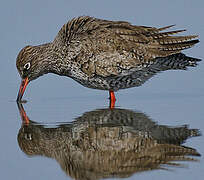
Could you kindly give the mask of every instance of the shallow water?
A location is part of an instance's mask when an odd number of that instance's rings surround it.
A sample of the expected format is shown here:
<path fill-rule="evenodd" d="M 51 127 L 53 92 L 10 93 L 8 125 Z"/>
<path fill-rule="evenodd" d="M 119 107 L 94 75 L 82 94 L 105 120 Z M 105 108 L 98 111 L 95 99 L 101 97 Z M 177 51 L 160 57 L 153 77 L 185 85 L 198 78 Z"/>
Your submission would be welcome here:
<path fill-rule="evenodd" d="M 204 64 L 202 60 L 196 68 L 191 68 L 187 71 L 170 71 L 161 73 L 155 76 L 139 88 L 133 88 L 116 92 L 116 111 L 109 110 L 108 92 L 88 89 L 83 87 L 69 78 L 49 74 L 29 84 L 23 99 L 28 101 L 19 108 L 15 102 L 20 81 L 15 65 L 15 59 L 20 49 L 27 44 L 39 44 L 52 40 L 63 23 L 72 17 L 85 14 L 108 19 L 127 20 L 135 24 L 157 26 L 164 26 L 170 24 L 178 24 L 177 28 L 184 28 L 188 30 L 186 34 L 199 34 L 201 42 L 191 49 L 185 51 L 186 55 L 203 59 L 203 39 L 204 35 L 202 18 L 204 5 L 202 0 L 194 2 L 190 1 L 169 2 L 158 1 L 158 2 L 125 3 L 125 1 L 118 1 L 117 5 L 112 2 L 80 2 L 63 2 L 59 3 L 47 1 L 24 2 L 20 3 L 7 1 L 0 8 L 2 26 L 0 30 L 1 40 L 0 82 L 1 86 L 0 95 L 0 110 L 1 116 L 0 139 L 1 144 L 0 153 L 0 162 L 1 178 L 6 179 L 70 179 L 77 176 L 86 179 L 93 179 L 105 177 L 109 179 L 122 177 L 126 179 L 201 179 L 204 175 L 203 169 L 204 165 L 203 159 L 204 149 L 203 141 L 204 123 L 203 119 L 204 115 L 204 85 L 203 81 L 204 73 Z M 188 160 L 184 161 L 178 161 L 185 149 L 193 148 L 191 154 L 202 156 L 189 156 L 197 161 Z M 197 129 L 193 134 L 189 135 L 187 129 Z M 167 154 L 171 157 L 173 161 L 169 161 Z M 180 156 L 175 157 L 177 150 Z M 146 6 L 150 8 L 144 13 Z M 179 132 L 178 127 L 184 127 Z M 29 124 L 24 123 L 29 120 Z M 17 137 L 21 135 L 21 140 Z"/>
<path fill-rule="evenodd" d="M 18 104 L 18 106 L 22 121 L 22 125 L 18 133 L 18 143 L 21 150 L 30 157 L 42 156 L 54 159 L 58 162 L 63 171 L 69 176 L 76 179 L 96 179 L 116 177 L 122 178 L 131 176 L 135 173 L 157 169 L 167 170 L 174 167 L 181 167 L 184 165 L 175 161 L 196 162 L 200 155 L 197 150 L 190 147 L 185 147 L 181 146 L 188 138 L 202 135 L 198 129 L 189 129 L 188 126 L 172 127 L 159 125 L 154 122 L 144 113 L 125 109 L 117 108 L 112 109 L 108 108 L 95 110 L 86 112 L 69 123 L 66 122 L 62 123 L 57 122 L 52 124 L 48 123 L 40 123 L 30 120 L 25 111 L 22 104 Z M 186 156 L 192 156 L 191 158 Z"/>
<path fill-rule="evenodd" d="M 202 155 L 203 149 L 203 139 L 198 132 L 189 134 L 183 129 L 175 131 L 175 128 L 182 127 L 187 124 L 189 129 L 199 129 L 199 132 L 203 132 L 202 121 L 203 114 L 202 109 L 198 104 L 202 103 L 203 96 L 172 98 L 159 98 L 155 94 L 155 98 L 150 101 L 138 99 L 138 104 L 131 108 L 118 107 L 113 111 L 106 106 L 99 105 L 105 100 L 99 96 L 94 96 L 87 97 L 88 104 L 79 98 L 75 98 L 76 102 L 67 98 L 62 101 L 61 99 L 49 100 L 40 100 L 23 104 L 25 111 L 24 118 L 22 118 L 15 102 L 4 102 L 5 111 L 9 109 L 10 112 L 3 113 L 5 118 L 2 121 L 1 136 L 3 144 L 1 150 L 3 165 L 3 176 L 11 178 L 16 177 L 20 179 L 28 178 L 33 179 L 44 177 L 52 179 L 58 178 L 65 179 L 72 177 L 83 177 L 83 172 L 87 177 L 94 179 L 104 177 L 127 177 L 130 179 L 138 178 L 142 179 L 157 178 L 167 178 L 167 179 L 188 177 L 186 179 L 192 179 L 195 175 L 201 178 L 203 162 Z M 181 152 L 180 156 L 182 156 L 182 150 L 176 150 L 183 145 L 186 147 L 195 149 L 201 156 L 190 157 L 198 161 L 185 160 L 187 161 L 172 161 L 177 164 L 170 164 L 166 155 L 173 156 L 171 160 L 180 160 L 180 157 L 176 157 L 175 151 Z M 141 158 L 146 158 L 154 162 L 142 162 Z M 16 141 L 20 133 L 22 137 L 21 141 Z M 18 146 L 23 143 L 28 149 Z M 135 102 L 130 101 L 125 103 L 131 105 Z M 163 144 L 166 148 L 162 149 L 159 145 Z M 25 117 L 29 120 L 29 124 L 26 124 Z M 172 145 L 176 143 L 175 147 L 167 147 Z M 119 155 L 112 156 L 117 151 Z M 172 153 L 167 151 L 174 148 Z M 90 167 L 93 163 L 96 168 Z M 122 95 L 121 99 L 126 98 Z M 97 155 L 103 152 L 103 155 Z M 120 170 L 118 173 L 117 168 Z"/>

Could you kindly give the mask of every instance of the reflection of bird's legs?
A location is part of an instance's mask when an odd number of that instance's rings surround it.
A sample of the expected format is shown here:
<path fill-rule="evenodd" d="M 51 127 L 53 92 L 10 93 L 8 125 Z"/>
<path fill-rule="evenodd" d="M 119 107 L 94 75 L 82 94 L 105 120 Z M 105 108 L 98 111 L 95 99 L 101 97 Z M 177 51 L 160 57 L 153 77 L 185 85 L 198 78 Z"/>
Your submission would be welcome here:
<path fill-rule="evenodd" d="M 18 102 L 17 101 L 17 105 L 21 116 L 21 118 L 23 122 L 23 123 L 28 125 L 29 123 L 29 119 L 24 109 L 22 104 Z"/>
<path fill-rule="evenodd" d="M 109 94 L 110 98 L 109 96 L 110 101 L 109 105 L 110 109 L 113 109 L 115 107 L 115 103 L 116 99 L 114 93 L 114 91 L 110 90 L 109 89 Z"/>

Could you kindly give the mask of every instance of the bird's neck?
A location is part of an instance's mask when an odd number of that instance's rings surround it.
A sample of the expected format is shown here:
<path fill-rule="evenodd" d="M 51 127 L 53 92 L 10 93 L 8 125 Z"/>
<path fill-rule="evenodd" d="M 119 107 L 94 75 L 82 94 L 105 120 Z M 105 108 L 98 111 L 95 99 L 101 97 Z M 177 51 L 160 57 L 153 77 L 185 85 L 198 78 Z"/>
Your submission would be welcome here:
<path fill-rule="evenodd" d="M 70 78 L 73 74 L 72 70 L 77 68 L 75 61 L 78 53 L 79 55 L 80 49 L 79 47 L 77 52 L 76 50 L 74 51 L 71 47 L 67 48 L 67 46 L 56 46 L 56 44 L 52 43 L 47 43 L 49 44 L 45 44 L 38 46 L 38 47 L 40 51 L 38 54 L 39 57 L 37 58 L 40 58 L 39 63 L 40 61 L 44 69 L 43 74 L 49 73 L 53 73 L 57 74 L 61 76 L 70 76 Z"/>
<path fill-rule="evenodd" d="M 72 48 L 65 46 L 60 46 L 56 45 L 54 42 L 50 44 L 50 50 L 49 48 L 50 54 L 48 63 L 47 65 L 49 73 L 53 73 L 57 74 L 61 76 L 71 76 L 71 69 L 73 69 L 74 64 L 74 60 L 77 55 L 77 52 L 73 51 Z"/>
<path fill-rule="evenodd" d="M 35 58 L 38 63 L 40 64 L 39 68 L 39 72 L 41 72 L 41 75 L 48 73 L 54 73 L 59 75 L 63 75 L 64 68 L 63 70 L 64 64 L 63 59 L 63 55 L 61 52 L 61 50 L 54 47 L 52 43 L 46 43 L 48 44 L 43 44 L 38 46 L 34 46 L 34 47 L 38 53 L 36 53 L 36 56 L 38 57 Z"/>

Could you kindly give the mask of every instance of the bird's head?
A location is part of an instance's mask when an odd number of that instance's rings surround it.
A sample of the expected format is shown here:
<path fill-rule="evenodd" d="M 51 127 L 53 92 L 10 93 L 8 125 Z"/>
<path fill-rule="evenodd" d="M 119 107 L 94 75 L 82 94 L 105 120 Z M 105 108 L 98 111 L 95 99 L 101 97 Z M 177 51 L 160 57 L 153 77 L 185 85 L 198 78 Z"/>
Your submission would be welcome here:
<path fill-rule="evenodd" d="M 21 101 L 21 99 L 29 82 L 33 80 L 46 73 L 47 73 L 46 69 L 47 64 L 45 64 L 45 63 L 47 59 L 44 53 L 45 49 L 46 46 L 43 47 L 39 46 L 26 46 L 20 51 L 17 57 L 16 64 L 16 66 L 20 75 L 22 79 L 18 95 L 17 100 L 17 101 Z"/>

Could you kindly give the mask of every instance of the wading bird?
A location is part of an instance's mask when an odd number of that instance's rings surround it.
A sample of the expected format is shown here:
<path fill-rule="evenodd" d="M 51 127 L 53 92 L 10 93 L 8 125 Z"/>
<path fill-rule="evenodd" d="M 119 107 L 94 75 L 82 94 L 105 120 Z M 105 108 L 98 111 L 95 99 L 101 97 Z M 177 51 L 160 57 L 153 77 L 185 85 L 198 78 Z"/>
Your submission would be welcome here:
<path fill-rule="evenodd" d="M 174 25 L 160 28 L 140 26 L 136 26 L 124 21 L 109 21 L 86 16 L 82 16 L 71 20 L 62 27 L 53 42 L 48 43 L 36 46 L 27 46 L 22 49 L 18 55 L 16 63 L 17 68 L 22 80 L 18 94 L 17 101 L 20 101 L 29 82 L 47 73 L 54 73 L 62 76 L 66 76 L 70 77 L 84 86 L 90 88 L 104 90 L 108 90 L 110 95 L 110 107 L 113 108 L 115 104 L 115 97 L 114 92 L 118 90 L 142 85 L 147 80 L 158 72 L 173 69 L 185 69 L 189 66 L 196 66 L 199 59 L 188 57 L 181 53 L 181 50 L 189 48 L 199 42 L 196 35 L 184 36 L 171 36 L 186 30 L 181 30 L 162 32 Z"/>

